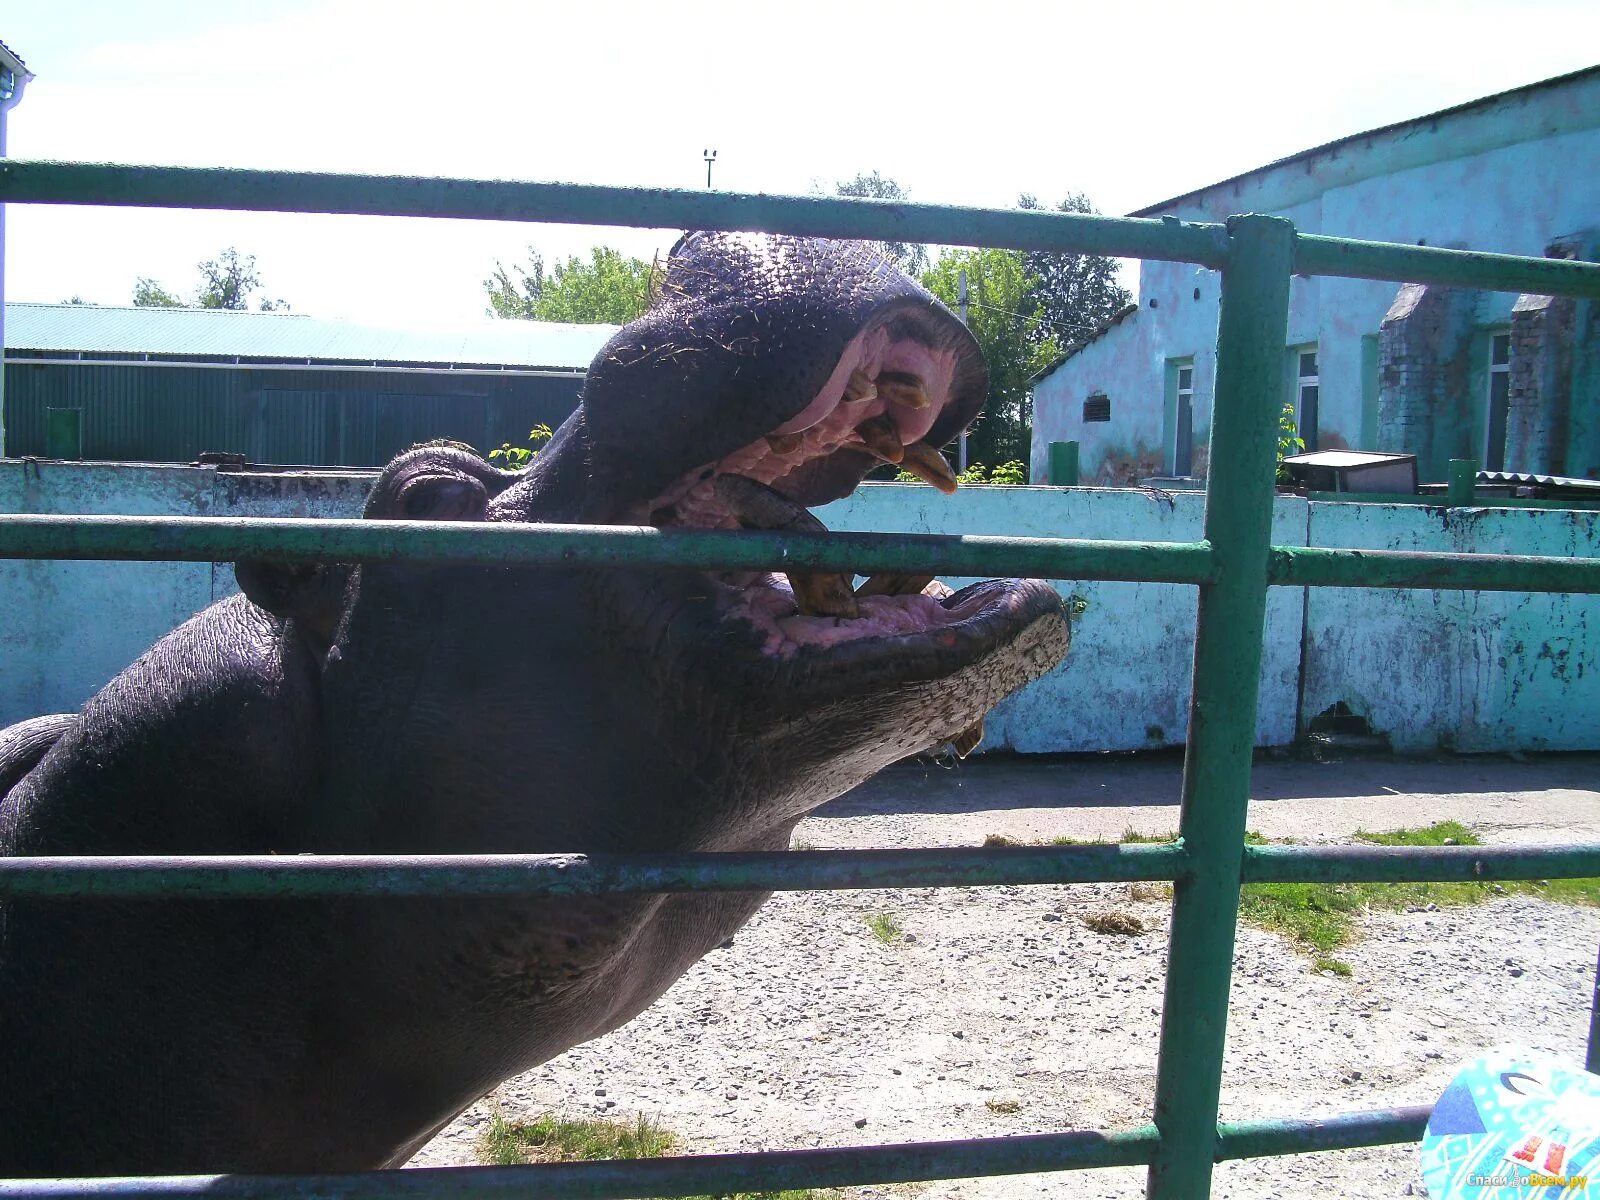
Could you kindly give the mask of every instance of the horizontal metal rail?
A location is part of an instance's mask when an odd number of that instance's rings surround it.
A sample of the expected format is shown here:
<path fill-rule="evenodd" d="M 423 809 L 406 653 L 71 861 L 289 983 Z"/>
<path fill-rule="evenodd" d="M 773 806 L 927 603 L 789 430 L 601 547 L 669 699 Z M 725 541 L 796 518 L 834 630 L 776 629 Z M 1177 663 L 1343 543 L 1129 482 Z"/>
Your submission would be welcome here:
<path fill-rule="evenodd" d="M 1231 241 L 1222 224 L 829 197 L 805 197 L 683 189 L 615 187 L 553 183 L 10 159 L 0 161 L 0 202 L 405 216 L 683 229 L 716 229 L 1101 254 L 1119 257 L 1191 262 L 1218 269 L 1227 263 Z M 1600 265 L 1298 234 L 1293 264 L 1296 272 L 1595 298 L 1600 298 Z"/>
<path fill-rule="evenodd" d="M 1096 253 L 1118 257 L 1173 259 L 1220 267 L 1227 254 L 1228 238 L 1223 225 L 1011 209 L 995 209 L 863 199 L 537 182 L 8 159 L 0 162 L 0 202 L 402 216 L 528 222 L 552 222 L 644 228 L 758 231 L 782 234 Z"/>
<path fill-rule="evenodd" d="M 211 1175 L 61 1180 L 0 1179 L 0 1200 L 253 1200 L 266 1194 L 320 1200 L 515 1200 L 533 1196 L 554 1200 L 624 1200 L 633 1197 L 830 1188 L 1049 1171 L 1143 1165 L 1150 1162 L 1160 1139 L 1155 1126 L 1106 1133 L 1075 1131 L 994 1138 L 894 1144 L 859 1147 L 504 1167 L 445 1168 L 318 1176 Z M 1281 1119 L 1218 1123 L 1214 1160 L 1367 1147 L 1416 1140 L 1424 1129 L 1429 1109 L 1418 1107 L 1340 1114 L 1324 1119 Z"/>
<path fill-rule="evenodd" d="M 0 558 L 228 561 L 257 557 L 286 562 L 410 562 L 425 565 L 464 564 L 628 568 L 857 570 L 861 573 L 927 571 L 953 576 L 993 575 L 1064 579 L 1094 577 L 1117 580 L 1198 583 L 1211 579 L 1211 550 L 1206 544 L 917 534 L 672 530 L 630 526 L 253 518 L 64 516 L 0 516 Z"/>
<path fill-rule="evenodd" d="M 959 887 L 1174 879 L 1182 868 L 1183 854 L 1177 843 L 1030 847 L 620 855 L 514 855 L 96 856 L 0 858 L 0 898 L 189 898 L 270 899 L 355 895 L 418 896 L 567 896 L 630 892 L 842 890 L 897 887 Z"/>
<path fill-rule="evenodd" d="M 1271 551 L 1269 579 L 1273 585 L 1542 592 L 1600 593 L 1600 559 L 1473 553 L 1421 552 L 1286 546 L 1274 546 Z"/>
<path fill-rule="evenodd" d="M 1432 882 L 1514 880 L 1600 877 L 1600 844 L 1583 844 L 1565 847 L 1523 846 L 1246 846 L 1242 874 L 1245 882 Z"/>
<path fill-rule="evenodd" d="M 1600 267 L 1592 263 L 1558 259 L 1538 259 L 1512 255 L 1357 240 L 1300 233 L 1297 237 L 1293 260 L 1298 274 L 1424 283 L 1480 289 L 1600 298 Z"/>
<path fill-rule="evenodd" d="M 1321 1151 L 1361 1148 L 1422 1140 L 1432 1105 L 1416 1105 L 1384 1110 L 1347 1113 L 1321 1119 L 1271 1119 L 1242 1122 L 1219 1122 L 1217 1161 Z"/>
<path fill-rule="evenodd" d="M 670 854 L 90 856 L 0 858 L 0 899 L 280 899 L 367 895 L 426 897 L 552 897 L 636 892 L 853 890 L 883 888 L 1031 885 L 1178 879 L 1187 876 L 1191 858 L 1181 842 L 1057 846 Z M 1244 882 L 1340 882 L 1477 881 L 1600 877 L 1600 843 L 1562 847 L 1248 846 L 1240 875 Z"/>
<path fill-rule="evenodd" d="M 1198 584 L 1212 582 L 1216 567 L 1208 543 L 869 533 L 807 533 L 655 529 L 650 527 L 254 518 L 0 515 L 0 559 L 227 561 L 258 557 L 287 562 L 411 562 L 423 565 L 463 564 L 629 568 L 853 570 L 860 573 L 928 571 L 950 576 L 1002 575 L 1054 579 L 1090 579 Z M 1282 586 L 1401 587 L 1452 590 L 1559 591 L 1600 594 L 1600 559 L 1276 546 L 1271 549 L 1269 583 Z"/>

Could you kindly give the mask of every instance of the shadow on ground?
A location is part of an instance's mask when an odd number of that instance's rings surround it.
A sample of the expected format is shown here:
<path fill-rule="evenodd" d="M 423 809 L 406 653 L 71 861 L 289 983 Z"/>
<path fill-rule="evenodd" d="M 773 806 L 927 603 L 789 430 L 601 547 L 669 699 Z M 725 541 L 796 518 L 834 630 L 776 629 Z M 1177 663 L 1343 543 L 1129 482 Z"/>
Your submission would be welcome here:
<path fill-rule="evenodd" d="M 962 762 L 914 760 L 888 770 L 812 814 L 819 819 L 905 813 L 946 814 L 1017 809 L 1173 806 L 1181 801 L 1182 751 L 1165 750 L 1136 754 L 1053 756 L 987 755 Z M 1392 796 L 1467 795 L 1517 795 L 1550 790 L 1589 791 L 1600 777 L 1600 754 L 1547 754 L 1514 760 L 1503 755 L 1468 755 L 1415 758 L 1390 756 L 1354 757 L 1336 761 L 1260 756 L 1254 767 L 1251 792 L 1253 801 Z"/>

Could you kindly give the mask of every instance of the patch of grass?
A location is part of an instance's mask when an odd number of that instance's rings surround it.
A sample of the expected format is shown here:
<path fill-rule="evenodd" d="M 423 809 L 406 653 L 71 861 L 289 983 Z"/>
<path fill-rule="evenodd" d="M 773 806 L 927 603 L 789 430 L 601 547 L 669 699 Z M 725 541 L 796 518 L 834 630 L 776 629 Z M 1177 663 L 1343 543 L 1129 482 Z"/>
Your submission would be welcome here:
<path fill-rule="evenodd" d="M 1313 971 L 1329 971 L 1340 977 L 1351 977 L 1352 969 L 1349 964 L 1338 959 L 1327 957 L 1317 957 L 1313 966 Z"/>
<path fill-rule="evenodd" d="M 678 1137 L 641 1114 L 633 1122 L 603 1119 L 563 1120 L 549 1113 L 527 1121 L 509 1120 L 496 1111 L 478 1141 L 479 1161 L 486 1165 L 512 1166 L 536 1163 L 648 1158 L 671 1155 L 679 1141 Z M 839 1193 L 830 1190 L 794 1189 L 774 1192 L 743 1192 L 716 1197 L 697 1197 L 690 1200 L 839 1200 Z"/>
<path fill-rule="evenodd" d="M 1013 1114 L 1019 1112 L 1022 1106 L 1018 1100 L 1005 1098 L 992 1098 L 985 1101 L 985 1106 L 988 1110 L 997 1114 Z"/>
<path fill-rule="evenodd" d="M 565 1120 L 548 1113 L 529 1120 L 509 1121 L 496 1112 L 479 1141 L 480 1160 L 489 1165 L 515 1165 L 533 1163 L 649 1158 L 667 1154 L 677 1144 L 677 1137 L 641 1114 L 633 1122 L 599 1119 Z"/>
<path fill-rule="evenodd" d="M 1026 841 L 1013 838 L 1007 835 L 993 833 L 986 835 L 982 845 L 986 847 L 999 846 L 1049 845 L 1056 846 L 1083 845 L 1166 843 L 1176 840 L 1176 834 L 1153 835 L 1145 834 L 1129 826 L 1118 839 L 1110 840 L 1103 838 L 1083 838 L 1067 835 L 1053 837 L 1044 841 Z"/>
<path fill-rule="evenodd" d="M 870 932 L 880 943 L 890 944 L 900 939 L 904 932 L 903 927 L 892 913 L 885 912 L 876 912 L 867 915 L 865 919 Z"/>
<path fill-rule="evenodd" d="M 1541 896 L 1558 902 L 1600 905 L 1600 879 L 1481 882 L 1321 883 L 1246 884 L 1241 893 L 1240 916 L 1248 922 L 1285 935 L 1301 949 L 1317 953 L 1320 962 L 1336 963 L 1326 955 L 1352 940 L 1357 916 L 1368 909 L 1394 910 L 1432 905 L 1442 908 L 1483 902 L 1496 896 L 1515 892 Z M 1357 839 L 1374 844 L 1404 846 L 1479 845 L 1481 840 L 1467 827 L 1456 821 L 1443 821 L 1425 827 L 1380 833 L 1357 831 Z M 1265 844 L 1260 834 L 1246 835 L 1250 844 Z"/>

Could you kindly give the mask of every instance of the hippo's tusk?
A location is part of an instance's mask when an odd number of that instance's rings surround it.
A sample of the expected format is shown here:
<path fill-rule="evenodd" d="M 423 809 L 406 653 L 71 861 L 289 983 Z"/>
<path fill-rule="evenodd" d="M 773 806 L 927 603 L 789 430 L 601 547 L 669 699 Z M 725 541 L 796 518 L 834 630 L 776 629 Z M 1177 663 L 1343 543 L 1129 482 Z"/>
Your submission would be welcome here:
<path fill-rule="evenodd" d="M 846 403 L 859 403 L 874 399 L 878 396 L 878 388 L 862 368 L 856 368 L 846 383 L 842 399 Z"/>
<path fill-rule="evenodd" d="M 763 483 L 738 474 L 724 474 L 716 477 L 714 484 L 717 496 L 743 528 L 763 530 L 788 530 L 804 532 L 826 532 L 826 526 L 802 505 Z M 848 576 L 843 574 L 786 572 L 798 609 L 805 615 L 857 619 L 861 614 Z"/>
<path fill-rule="evenodd" d="M 883 460 L 892 464 L 899 464 L 905 456 L 905 448 L 891 419 L 885 414 L 869 419 L 856 426 L 855 432 L 860 435 L 867 448 Z"/>
<path fill-rule="evenodd" d="M 925 442 L 916 442 L 906 447 L 901 466 L 903 470 L 934 486 L 946 494 L 954 494 L 958 488 L 957 477 L 942 454 L 936 449 Z"/>
<path fill-rule="evenodd" d="M 910 409 L 919 410 L 930 408 L 931 402 L 921 379 L 908 373 L 885 371 L 879 374 L 876 383 L 878 394 L 893 403 Z"/>

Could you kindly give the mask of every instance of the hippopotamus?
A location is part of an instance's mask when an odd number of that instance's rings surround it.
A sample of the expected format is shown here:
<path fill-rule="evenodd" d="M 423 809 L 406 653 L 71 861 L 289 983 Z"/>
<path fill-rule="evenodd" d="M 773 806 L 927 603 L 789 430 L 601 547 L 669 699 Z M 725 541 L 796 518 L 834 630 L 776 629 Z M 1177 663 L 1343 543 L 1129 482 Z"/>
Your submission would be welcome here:
<path fill-rule="evenodd" d="M 607 853 L 786 850 L 799 819 L 897 760 L 952 744 L 967 750 L 987 709 L 1061 660 L 1070 636 L 1057 591 L 1041 581 L 993 580 L 953 590 L 934 579 L 793 573 L 384 564 L 305 566 L 263 560 L 236 564 L 240 590 L 161 640 L 74 714 L 47 716 L 0 733 L 0 854 Z M 399 1165 L 464 1108 L 505 1079 L 623 1025 L 751 916 L 765 894 L 703 893 L 563 898 L 19 901 L 0 909 L 0 1176 L 350 1171 Z M 983 356 L 968 331 L 929 294 L 862 243 L 698 232 L 675 246 L 647 314 L 618 332 L 594 360 L 575 411 L 525 471 L 500 471 L 459 443 L 416 446 L 381 470 L 365 518 L 806 530 L 821 527 L 809 508 L 851 492 L 872 467 L 894 462 L 947 491 L 956 483 L 939 450 L 978 414 L 988 384 Z"/>

